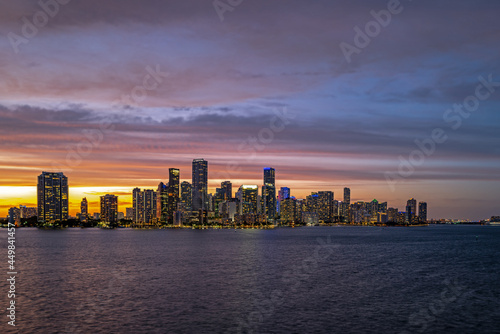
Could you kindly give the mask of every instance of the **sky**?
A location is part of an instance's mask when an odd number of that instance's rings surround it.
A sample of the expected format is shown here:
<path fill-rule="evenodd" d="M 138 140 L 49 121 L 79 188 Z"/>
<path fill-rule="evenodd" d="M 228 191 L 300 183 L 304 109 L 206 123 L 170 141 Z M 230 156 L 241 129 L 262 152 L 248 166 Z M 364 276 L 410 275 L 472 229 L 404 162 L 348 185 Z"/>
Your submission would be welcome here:
<path fill-rule="evenodd" d="M 500 214 L 500 61 L 499 1 L 400 1 L 375 1 L 291 0 L 259 1 L 255 0 L 179 1 L 79 0 L 1 1 L 0 13 L 0 216 L 6 216 L 9 207 L 21 205 L 36 206 L 36 180 L 41 171 L 63 171 L 70 181 L 70 214 L 77 214 L 82 196 L 90 199 L 90 212 L 96 212 L 100 194 L 119 194 L 120 211 L 131 205 L 131 189 L 137 186 L 151 189 L 168 180 L 168 168 L 181 168 L 181 180 L 191 181 L 191 160 L 201 157 L 209 161 L 209 192 L 226 179 L 233 181 L 233 190 L 243 184 L 262 185 L 263 167 L 275 167 L 277 187 L 290 186 L 293 197 L 302 198 L 314 191 L 329 190 L 341 201 L 344 187 L 350 187 L 352 201 L 377 199 L 403 211 L 407 198 L 428 202 L 429 218 L 483 219 Z"/>

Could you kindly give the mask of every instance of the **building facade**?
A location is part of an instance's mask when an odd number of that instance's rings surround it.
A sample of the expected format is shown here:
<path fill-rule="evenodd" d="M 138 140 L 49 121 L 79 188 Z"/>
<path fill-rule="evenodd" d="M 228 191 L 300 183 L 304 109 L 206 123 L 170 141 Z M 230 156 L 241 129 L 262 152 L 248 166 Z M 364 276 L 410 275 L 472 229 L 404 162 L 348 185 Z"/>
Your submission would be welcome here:
<path fill-rule="evenodd" d="M 62 173 L 43 172 L 38 178 L 37 191 L 38 222 L 46 222 L 60 220 L 68 220 L 69 203 L 68 180 L 66 176 Z"/>
<path fill-rule="evenodd" d="M 206 210 L 208 207 L 208 195 L 207 191 L 208 189 L 208 162 L 203 159 L 194 159 L 192 163 L 192 209 L 196 211 L 201 210 Z"/>

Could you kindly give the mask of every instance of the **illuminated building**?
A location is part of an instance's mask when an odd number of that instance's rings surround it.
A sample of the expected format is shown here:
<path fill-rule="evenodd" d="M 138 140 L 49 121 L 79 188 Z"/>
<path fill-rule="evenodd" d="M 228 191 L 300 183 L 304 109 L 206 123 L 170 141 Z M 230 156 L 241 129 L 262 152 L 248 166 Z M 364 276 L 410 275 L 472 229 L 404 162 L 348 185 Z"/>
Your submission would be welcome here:
<path fill-rule="evenodd" d="M 406 212 L 406 222 L 410 224 L 412 224 L 416 223 L 417 219 L 417 201 L 413 198 L 412 198 L 407 201 Z"/>
<path fill-rule="evenodd" d="M 126 208 L 125 217 L 126 219 L 133 220 L 134 215 L 134 211 L 133 207 L 128 207 Z"/>
<path fill-rule="evenodd" d="M 101 206 L 100 215 L 100 219 L 104 222 L 113 224 L 118 222 L 118 196 L 108 194 L 100 197 L 100 208 Z"/>
<path fill-rule="evenodd" d="M 295 199 L 289 197 L 281 201 L 281 222 L 286 223 L 290 223 L 297 222 L 297 204 Z"/>
<path fill-rule="evenodd" d="M 266 215 L 267 219 L 274 219 L 276 215 L 276 198 L 275 175 L 275 169 L 268 167 L 264 169 L 264 184 L 262 187 L 262 212 Z"/>
<path fill-rule="evenodd" d="M 241 211 L 241 214 L 246 214 L 248 213 L 257 214 L 257 205 L 258 185 L 243 185 L 239 188 L 241 195 L 241 203 L 240 207 Z"/>
<path fill-rule="evenodd" d="M 37 216 L 37 213 L 38 211 L 36 207 L 27 207 L 23 205 L 21 205 L 19 206 L 20 214 L 20 218 L 23 219 L 31 218 Z"/>
<path fill-rule="evenodd" d="M 350 192 L 350 188 L 345 187 L 344 190 L 344 198 L 343 202 L 348 203 L 346 204 L 350 205 L 350 201 L 351 199 L 350 194 L 351 196 Z"/>
<path fill-rule="evenodd" d="M 62 173 L 43 172 L 38 178 L 37 190 L 38 212 L 38 222 L 47 222 L 55 220 L 68 220 L 68 178 Z"/>
<path fill-rule="evenodd" d="M 167 185 L 165 185 L 162 181 L 158 186 L 156 194 L 157 198 L 156 211 L 157 209 L 156 217 L 158 222 L 166 222 L 168 218 L 168 190 Z M 134 212 L 134 216 L 135 218 L 135 214 Z"/>
<path fill-rule="evenodd" d="M 229 181 L 225 181 L 221 183 L 221 188 L 223 195 L 223 199 L 224 201 L 228 201 L 232 199 L 232 183 Z"/>
<path fill-rule="evenodd" d="M 134 223 L 140 223 L 151 224 L 157 217 L 158 210 L 157 209 L 158 200 L 157 197 L 157 193 L 153 190 L 146 190 L 142 191 L 138 188 L 133 189 L 133 217 L 132 219 Z"/>
<path fill-rule="evenodd" d="M 317 194 L 316 208 L 318 215 L 320 221 L 325 222 L 332 222 L 333 210 L 332 204 L 333 204 L 334 193 L 331 191 L 319 191 Z"/>
<path fill-rule="evenodd" d="M 169 168 L 169 175 L 168 192 L 167 207 L 167 222 L 172 225 L 174 221 L 174 214 L 177 209 L 177 205 L 180 199 L 180 170 L 175 168 Z"/>
<path fill-rule="evenodd" d="M 189 211 L 191 211 L 192 207 L 191 203 L 192 199 L 192 196 L 191 185 L 189 182 L 185 181 L 181 183 L 181 202 L 183 205 L 184 210 Z"/>
<path fill-rule="evenodd" d="M 418 217 L 420 222 L 426 223 L 427 221 L 427 203 L 425 202 L 419 202 L 419 210 Z"/>
<path fill-rule="evenodd" d="M 350 188 L 345 187 L 344 189 L 344 193 L 343 208 L 342 207 L 343 215 L 343 220 L 347 222 L 351 221 L 350 220 L 350 211 L 351 197 L 351 193 Z"/>
<path fill-rule="evenodd" d="M 398 209 L 396 208 L 390 208 L 387 210 L 388 222 L 392 222 L 396 223 L 398 220 Z"/>
<path fill-rule="evenodd" d="M 15 224 L 20 222 L 20 209 L 16 207 L 11 207 L 8 211 L 8 220 L 10 224 Z"/>
<path fill-rule="evenodd" d="M 208 207 L 208 199 L 207 195 L 208 179 L 208 162 L 203 159 L 194 159 L 192 163 L 192 209 L 196 211 L 201 209 L 206 210 Z"/>
<path fill-rule="evenodd" d="M 278 193 L 277 208 L 277 212 L 280 213 L 280 206 L 281 201 L 285 200 L 285 199 L 290 197 L 290 188 L 286 187 L 281 187 L 280 191 Z"/>
<path fill-rule="evenodd" d="M 80 220 L 82 221 L 86 221 L 88 218 L 88 202 L 86 198 L 83 198 L 81 202 L 80 211 Z"/>

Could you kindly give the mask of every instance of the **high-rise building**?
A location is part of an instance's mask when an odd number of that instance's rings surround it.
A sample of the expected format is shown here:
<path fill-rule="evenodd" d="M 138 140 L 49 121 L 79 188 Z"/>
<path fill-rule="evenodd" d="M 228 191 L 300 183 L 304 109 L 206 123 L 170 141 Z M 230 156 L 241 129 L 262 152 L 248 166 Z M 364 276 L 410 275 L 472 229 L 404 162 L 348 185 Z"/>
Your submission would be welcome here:
<path fill-rule="evenodd" d="M 37 211 L 38 211 L 36 207 L 29 207 L 22 205 L 19 206 L 20 212 L 20 217 L 21 219 L 25 219 L 37 216 Z"/>
<path fill-rule="evenodd" d="M 83 198 L 81 202 L 80 213 L 80 220 L 82 221 L 86 221 L 88 218 L 88 202 L 86 198 Z"/>
<path fill-rule="evenodd" d="M 350 188 L 345 187 L 344 190 L 344 198 L 343 202 L 346 203 L 347 203 L 348 207 L 350 205 L 351 197 L 351 195 Z"/>
<path fill-rule="evenodd" d="M 398 221 L 398 208 L 389 208 L 387 211 L 387 216 L 388 222 L 397 223 Z"/>
<path fill-rule="evenodd" d="M 157 192 L 151 189 L 142 191 L 138 188 L 133 189 L 133 217 L 132 219 L 134 223 L 140 223 L 151 224 L 157 217 Z"/>
<path fill-rule="evenodd" d="M 232 199 L 232 183 L 229 181 L 223 181 L 221 184 L 221 188 L 223 196 L 223 200 L 226 201 L 228 201 Z"/>
<path fill-rule="evenodd" d="M 157 212 L 156 217 L 159 222 L 166 222 L 168 218 L 168 187 L 162 182 L 160 182 L 157 189 L 157 206 L 156 204 Z"/>
<path fill-rule="evenodd" d="M 192 203 L 191 205 L 192 197 L 192 188 L 190 183 L 186 181 L 185 181 L 181 183 L 181 202 L 183 205 L 184 210 L 189 211 L 193 210 L 192 209 Z"/>
<path fill-rule="evenodd" d="M 412 198 L 407 201 L 406 212 L 407 220 L 406 222 L 410 224 L 412 224 L 416 222 L 417 216 L 417 203 L 416 199 Z"/>
<path fill-rule="evenodd" d="M 351 205 L 350 207 L 351 201 L 351 193 L 350 188 L 345 187 L 344 190 L 344 201 L 343 199 L 341 210 L 343 214 L 341 219 L 345 222 L 350 222 L 351 220 L 351 211 L 350 213 Z"/>
<path fill-rule="evenodd" d="M 319 191 L 317 194 L 316 208 L 318 215 L 320 221 L 327 222 L 333 222 L 333 208 L 332 206 L 334 198 L 334 193 L 331 191 Z"/>
<path fill-rule="evenodd" d="M 249 213 L 256 214 L 257 212 L 257 204 L 258 186 L 256 185 L 242 185 L 239 190 L 240 190 L 241 194 L 241 214 L 245 214 Z"/>
<path fill-rule="evenodd" d="M 262 188 L 262 210 L 265 215 L 268 219 L 274 219 L 276 215 L 276 198 L 275 175 L 275 169 L 268 167 L 264 169 L 264 184 Z"/>
<path fill-rule="evenodd" d="M 167 213 L 168 211 L 167 221 L 169 224 L 173 224 L 175 211 L 177 211 L 177 205 L 180 199 L 180 186 L 179 182 L 180 178 L 180 170 L 175 168 L 170 168 L 169 171 L 168 195 Z"/>
<path fill-rule="evenodd" d="M 133 217 L 132 219 L 134 223 L 138 223 L 141 222 L 142 218 L 142 214 L 144 210 L 143 207 L 144 205 L 143 200 L 143 196 L 142 192 L 140 188 L 134 188 L 132 192 L 133 213 Z"/>
<path fill-rule="evenodd" d="M 126 219 L 133 220 L 134 214 L 134 208 L 132 207 L 128 207 L 126 208 L 125 217 Z"/>
<path fill-rule="evenodd" d="M 281 207 L 280 209 L 281 203 L 282 201 L 290 197 L 290 188 L 286 187 L 281 187 L 279 192 L 278 193 L 277 208 L 277 212 L 280 213 L 281 213 Z"/>
<path fill-rule="evenodd" d="M 68 204 L 69 200 L 68 189 L 68 178 L 62 173 L 43 172 L 38 178 L 37 192 L 38 210 L 38 222 L 48 222 L 54 220 L 68 220 Z"/>
<path fill-rule="evenodd" d="M 10 224 L 15 224 L 20 222 L 20 209 L 16 207 L 11 207 L 8 211 L 8 220 Z"/>
<path fill-rule="evenodd" d="M 296 199 L 289 197 L 281 201 L 281 221 L 284 223 L 289 223 L 296 222 L 298 221 L 297 212 L 297 203 Z"/>
<path fill-rule="evenodd" d="M 264 167 L 264 185 L 270 185 L 275 186 L 275 169 L 270 167 L 266 167 L 265 169 Z"/>
<path fill-rule="evenodd" d="M 108 195 L 101 196 L 100 199 L 101 209 L 100 214 L 100 218 L 103 222 L 114 224 L 118 222 L 118 197 L 114 195 L 106 194 Z"/>
<path fill-rule="evenodd" d="M 203 159 L 194 159 L 192 163 L 192 209 L 196 211 L 203 209 L 204 210 L 208 210 L 208 198 L 207 194 L 208 184 L 208 162 Z"/>
<path fill-rule="evenodd" d="M 425 202 L 419 202 L 419 206 L 418 217 L 420 222 L 426 223 L 427 221 L 427 203 Z"/>

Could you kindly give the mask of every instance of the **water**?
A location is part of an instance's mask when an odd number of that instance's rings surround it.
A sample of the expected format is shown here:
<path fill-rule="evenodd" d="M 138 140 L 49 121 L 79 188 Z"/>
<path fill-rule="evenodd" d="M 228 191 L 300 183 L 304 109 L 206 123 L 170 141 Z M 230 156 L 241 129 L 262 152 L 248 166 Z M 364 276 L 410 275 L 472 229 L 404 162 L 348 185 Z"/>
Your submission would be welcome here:
<path fill-rule="evenodd" d="M 272 230 L 115 230 L 81 229 L 51 230 L 17 229 L 17 326 L 15 332 L 7 325 L 6 312 L 2 311 L 1 333 L 329 333 L 500 333 L 500 227 L 474 226 L 431 226 L 408 228 L 334 227 L 285 228 Z M 2 278 L 0 287 L 1 310 L 7 307 L 7 281 Z M 2 251 L 1 275 L 7 278 L 6 253 Z M 6 231 L 2 229 L 0 245 L 6 250 Z"/>

